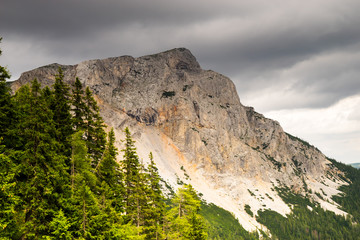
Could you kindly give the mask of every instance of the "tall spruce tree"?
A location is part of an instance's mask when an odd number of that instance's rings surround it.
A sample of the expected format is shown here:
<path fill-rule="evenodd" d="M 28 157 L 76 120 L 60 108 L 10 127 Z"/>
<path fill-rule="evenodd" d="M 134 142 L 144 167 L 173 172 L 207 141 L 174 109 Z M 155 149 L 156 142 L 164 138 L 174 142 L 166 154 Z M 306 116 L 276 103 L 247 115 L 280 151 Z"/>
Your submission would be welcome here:
<path fill-rule="evenodd" d="M 1 144 L 1 137 L 0 140 L 0 194 L 0 239 L 9 239 L 17 235 L 18 229 L 16 218 L 15 207 L 19 201 L 19 198 L 16 193 L 16 189 L 15 172 L 16 166 L 14 162 L 5 154 L 5 146 Z"/>
<path fill-rule="evenodd" d="M 149 203 L 151 203 L 151 189 L 150 187 L 148 175 L 144 165 L 141 161 L 140 166 L 140 170 L 138 176 L 136 190 L 137 191 L 136 198 L 136 206 L 137 204 L 136 213 L 136 223 L 137 227 L 142 227 L 143 230 L 143 234 L 146 229 L 146 224 L 150 221 L 148 221 L 151 215 L 152 214 L 148 214 L 151 212 Z"/>
<path fill-rule="evenodd" d="M 65 215 L 62 209 L 60 209 L 55 215 L 49 225 L 50 225 L 50 232 L 48 238 L 56 240 L 58 239 L 63 240 L 68 240 L 72 239 L 71 232 L 69 231 L 71 226 L 71 223 Z"/>
<path fill-rule="evenodd" d="M 135 224 L 138 228 L 141 225 L 140 220 L 140 199 L 144 197 L 142 190 L 140 179 L 142 178 L 140 172 L 141 167 L 134 143 L 135 143 L 132 139 L 129 129 L 125 127 L 125 149 L 121 150 L 124 152 L 123 160 L 121 163 L 122 171 L 124 175 L 124 181 L 125 191 L 124 196 L 125 206 L 125 213 L 128 218 L 128 220 Z"/>
<path fill-rule="evenodd" d="M 85 109 L 84 96 L 84 92 L 83 87 L 78 77 L 76 77 L 75 84 L 74 82 L 72 93 L 72 103 L 73 109 L 72 107 L 73 117 L 73 124 L 75 131 L 84 130 L 85 130 L 85 124 L 84 120 L 85 116 Z"/>
<path fill-rule="evenodd" d="M 62 150 L 66 155 L 70 157 L 71 152 L 70 150 L 71 146 L 70 141 L 70 137 L 73 132 L 72 127 L 72 117 L 70 112 L 71 106 L 69 87 L 64 81 L 64 74 L 61 68 L 59 67 L 57 76 L 55 74 L 55 82 L 53 86 L 54 90 L 53 91 L 53 95 L 51 104 L 51 108 L 53 112 L 53 117 L 55 125 L 57 132 L 56 136 L 58 141 L 62 144 Z"/>
<path fill-rule="evenodd" d="M 168 238 L 173 239 L 181 239 L 202 240 L 207 238 L 207 233 L 204 221 L 199 213 L 201 204 L 201 202 L 196 192 L 191 185 L 186 184 L 181 188 L 179 188 L 175 196 L 172 200 L 172 207 L 168 213 L 167 220 L 169 225 L 167 230 L 167 234 Z"/>
<path fill-rule="evenodd" d="M 74 237 L 80 237 L 88 239 L 96 236 L 96 230 L 94 234 L 94 225 L 97 225 L 94 221 L 100 212 L 96 196 L 93 191 L 96 186 L 96 177 L 92 170 L 90 163 L 90 159 L 88 156 L 86 144 L 82 138 L 83 132 L 80 131 L 73 134 L 71 143 L 72 145 L 72 155 L 71 159 L 72 163 L 71 172 L 72 206 L 72 213 L 73 211 L 72 221 L 74 222 L 72 231 Z"/>
<path fill-rule="evenodd" d="M 15 129 L 18 137 L 19 149 L 10 156 L 16 165 L 16 191 L 21 201 L 15 206 L 19 228 L 23 238 L 37 238 L 40 236 L 45 236 L 49 231 L 49 222 L 54 216 L 55 211 L 60 207 L 66 192 L 66 185 L 62 184 L 68 180 L 67 169 L 65 163 L 65 157 L 59 154 L 60 143 L 53 137 L 56 130 L 53 120 L 53 114 L 43 95 L 39 82 L 35 79 L 32 83 L 30 88 L 27 86 L 22 87 L 16 94 L 14 100 L 18 117 L 18 121 Z"/>
<path fill-rule="evenodd" d="M 6 134 L 12 122 L 14 115 L 9 86 L 7 85 L 6 80 L 10 78 L 10 75 L 6 68 L 2 66 L 0 66 L 0 138 L 2 137 L 4 141 L 10 145 L 11 145 L 9 142 Z M 0 57 L 2 53 L 1 49 L 0 48 Z M 0 38 L 0 43 L 2 39 L 3 38 Z"/>
<path fill-rule="evenodd" d="M 100 117 L 99 108 L 96 101 L 93 96 L 91 91 L 88 86 L 85 91 L 84 101 L 85 105 L 84 113 L 85 123 L 84 132 L 85 130 L 86 141 L 88 149 L 89 154 L 92 160 L 91 164 L 94 168 L 98 165 L 98 161 L 100 160 L 102 155 L 105 148 L 106 140 L 106 134 L 104 130 L 104 123 L 101 116 Z"/>
<path fill-rule="evenodd" d="M 118 212 L 123 212 L 123 202 L 124 186 L 122 181 L 123 177 L 120 169 L 120 165 L 117 163 L 116 158 L 118 151 L 115 145 L 115 134 L 113 129 L 111 129 L 108 135 L 108 140 L 106 146 L 103 156 L 96 169 L 98 177 L 100 184 L 100 190 L 102 197 L 103 201 L 109 201 L 111 206 Z"/>
<path fill-rule="evenodd" d="M 163 228 L 163 224 L 165 212 L 165 197 L 164 197 L 161 189 L 159 173 L 153 158 L 153 153 L 152 155 L 151 151 L 149 155 L 150 163 L 147 168 L 147 184 L 149 185 L 148 190 L 147 197 L 148 195 L 148 201 L 146 205 L 145 212 L 144 232 L 146 235 L 146 239 L 156 239 L 156 240 L 164 238 Z"/>

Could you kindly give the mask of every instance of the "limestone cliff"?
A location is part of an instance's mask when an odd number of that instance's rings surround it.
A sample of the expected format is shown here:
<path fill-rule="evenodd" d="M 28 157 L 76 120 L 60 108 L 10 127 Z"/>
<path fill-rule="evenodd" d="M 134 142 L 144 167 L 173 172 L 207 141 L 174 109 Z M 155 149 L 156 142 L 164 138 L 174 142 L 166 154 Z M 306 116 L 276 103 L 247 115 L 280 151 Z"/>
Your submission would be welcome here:
<path fill-rule="evenodd" d="M 305 142 L 285 133 L 278 122 L 266 118 L 249 107 L 241 104 L 234 85 L 229 78 L 210 70 L 203 70 L 189 50 L 183 48 L 179 48 L 157 54 L 136 58 L 128 56 L 87 61 L 71 66 L 52 64 L 25 73 L 11 86 L 14 90 L 36 77 L 44 85 L 52 85 L 59 66 L 63 69 L 66 81 L 71 85 L 77 76 L 85 86 L 89 86 L 98 99 L 102 115 L 107 125 L 115 128 L 118 139 L 123 139 L 122 131 L 125 126 L 129 126 L 137 143 L 138 153 L 146 163 L 148 153 L 152 151 L 162 177 L 175 187 L 178 178 L 186 182 L 191 182 L 196 189 L 203 194 L 203 198 L 233 212 L 246 229 L 253 230 L 261 226 L 244 211 L 244 205 L 249 204 L 253 212 L 265 208 L 270 208 L 282 214 L 288 213 L 291 209 L 279 197 L 273 186 L 284 185 L 301 194 L 309 194 L 325 208 L 341 213 L 330 198 L 334 194 L 338 194 L 337 187 L 344 182 L 337 177 L 339 173 L 319 150 Z M 315 193 L 322 194 L 325 201 L 319 198 Z"/>

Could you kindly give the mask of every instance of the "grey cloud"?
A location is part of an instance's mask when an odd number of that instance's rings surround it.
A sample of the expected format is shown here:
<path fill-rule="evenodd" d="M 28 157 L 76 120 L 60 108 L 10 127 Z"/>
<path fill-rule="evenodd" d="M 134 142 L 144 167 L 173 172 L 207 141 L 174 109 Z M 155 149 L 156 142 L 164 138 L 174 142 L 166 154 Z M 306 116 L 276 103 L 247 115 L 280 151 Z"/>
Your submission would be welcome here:
<path fill-rule="evenodd" d="M 212 69 L 230 77 L 235 81 L 241 97 L 259 89 L 271 91 L 288 82 L 290 78 L 297 78 L 290 90 L 311 95 L 311 101 L 305 101 L 301 104 L 297 103 L 287 104 L 286 108 L 297 107 L 317 107 L 329 105 L 342 98 L 356 93 L 360 87 L 357 80 L 359 66 L 356 59 L 348 59 L 346 65 L 336 68 L 334 64 L 344 60 L 342 55 L 334 58 L 332 63 L 315 63 L 313 68 L 296 68 L 301 63 L 320 56 L 343 51 L 351 47 L 355 53 L 360 51 L 357 45 L 360 41 L 360 15 L 356 12 L 360 5 L 356 0 L 341 1 L 323 0 L 299 3 L 277 0 L 273 2 L 266 2 L 258 0 L 248 1 L 192 1 L 188 0 L 178 1 L 167 1 L 163 0 L 147 1 L 136 0 L 122 1 L 113 0 L 97 1 L 65 0 L 56 2 L 45 0 L 22 1 L 4 0 L 0 9 L 0 32 L 6 45 L 7 39 L 24 51 L 21 59 L 9 59 L 6 51 L 2 57 L 8 59 L 10 63 L 34 68 L 45 61 L 58 62 L 65 64 L 71 64 L 91 58 L 102 58 L 127 54 L 137 56 L 153 53 L 175 47 L 186 47 L 190 49 L 204 68 Z M 15 75 L 27 70 L 14 66 Z M 31 48 L 23 48 L 24 43 L 31 43 Z M 282 71 L 290 71 L 287 75 L 282 75 Z"/>
<path fill-rule="evenodd" d="M 78 35 L 96 33 L 104 29 L 110 29 L 120 25 L 125 26 L 134 23 L 139 23 L 147 27 L 163 25 L 175 27 L 196 21 L 201 21 L 227 13 L 233 12 L 232 8 L 228 8 L 227 4 L 221 4 L 215 1 L 202 2 L 192 1 L 174 1 L 156 0 L 152 1 L 132 0 L 121 1 L 111 0 L 102 0 L 104 1 L 90 0 L 85 1 L 77 0 L 64 0 L 55 3 L 51 1 L 44 0 L 22 1 L 4 0 L 0 12 L 0 26 L 5 32 L 18 31 L 31 35 L 43 34 L 45 38 L 66 37 L 73 37 L 69 34 Z"/>

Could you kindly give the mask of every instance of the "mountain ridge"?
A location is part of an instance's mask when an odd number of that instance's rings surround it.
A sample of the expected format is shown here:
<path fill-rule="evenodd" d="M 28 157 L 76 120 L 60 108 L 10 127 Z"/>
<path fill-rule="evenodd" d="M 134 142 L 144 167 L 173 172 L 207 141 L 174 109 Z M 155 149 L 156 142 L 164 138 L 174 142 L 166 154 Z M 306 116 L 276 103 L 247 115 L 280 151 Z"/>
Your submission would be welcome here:
<path fill-rule="evenodd" d="M 137 143 L 139 155 L 144 159 L 152 150 L 161 175 L 171 186 L 176 187 L 178 180 L 192 183 L 197 190 L 203 194 L 203 198 L 235 214 L 241 224 L 248 230 L 265 229 L 245 211 L 245 205 L 249 205 L 253 212 L 269 208 L 285 216 L 291 209 L 280 197 L 275 187 L 286 186 L 297 194 L 308 195 L 323 207 L 339 214 L 345 214 L 330 197 L 340 193 L 337 189 L 340 185 L 347 184 L 341 179 L 342 173 L 317 149 L 284 132 L 279 123 L 263 116 L 250 107 L 243 106 L 231 80 L 223 75 L 210 70 L 202 70 L 200 65 L 190 51 L 184 48 L 178 48 L 160 53 L 136 58 L 125 56 L 85 61 L 75 65 L 67 65 L 51 64 L 23 73 L 19 79 L 12 84 L 13 92 L 36 77 L 44 85 L 52 85 L 59 66 L 64 70 L 64 80 L 72 84 L 77 76 L 85 86 L 89 86 L 96 96 L 105 122 L 110 127 L 114 127 L 118 140 L 123 138 L 122 128 L 129 126 Z"/>

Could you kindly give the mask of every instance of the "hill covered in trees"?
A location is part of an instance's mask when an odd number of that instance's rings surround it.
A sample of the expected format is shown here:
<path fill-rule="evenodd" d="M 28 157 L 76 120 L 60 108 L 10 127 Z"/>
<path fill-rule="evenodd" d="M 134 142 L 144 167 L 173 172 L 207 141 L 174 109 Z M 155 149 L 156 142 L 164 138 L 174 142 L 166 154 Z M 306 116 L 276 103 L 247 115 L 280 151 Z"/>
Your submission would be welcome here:
<path fill-rule="evenodd" d="M 114 145 L 115 139 L 113 129 L 106 133 L 104 124 L 99 114 L 97 104 L 88 88 L 84 91 L 78 78 L 72 89 L 63 82 L 63 75 L 60 68 L 53 88 L 42 88 L 36 79 L 29 85 L 24 85 L 12 97 L 6 83 L 6 70 L 2 69 L 0 85 L 1 94 L 0 137 L 1 141 L 0 156 L 0 182 L 1 186 L 0 219 L 0 237 L 7 239 L 166 239 L 205 239 L 207 235 L 205 222 L 199 214 L 201 202 L 195 190 L 189 184 L 179 188 L 166 207 L 159 176 L 150 152 L 150 163 L 147 167 L 141 164 L 129 130 L 125 128 L 126 139 L 124 139 L 123 160 L 119 163 L 115 160 L 118 151 Z"/>

